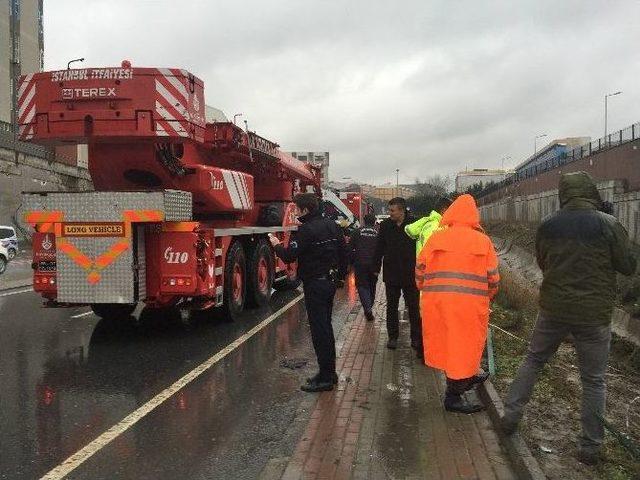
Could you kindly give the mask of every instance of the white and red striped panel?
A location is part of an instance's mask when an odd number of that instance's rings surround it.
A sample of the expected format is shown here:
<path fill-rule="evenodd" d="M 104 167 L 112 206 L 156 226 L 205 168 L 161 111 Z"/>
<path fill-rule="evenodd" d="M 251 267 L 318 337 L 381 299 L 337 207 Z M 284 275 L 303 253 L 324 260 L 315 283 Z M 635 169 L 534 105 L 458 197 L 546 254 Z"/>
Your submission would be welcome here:
<path fill-rule="evenodd" d="M 21 77 L 18 83 L 18 114 L 19 136 L 20 140 L 28 140 L 34 137 L 35 130 L 36 104 L 35 100 L 36 88 L 36 82 L 34 79 L 34 74 L 29 74 Z"/>
<path fill-rule="evenodd" d="M 156 122 L 156 135 L 161 136 L 172 136 L 189 137 L 189 92 L 187 83 L 188 81 L 184 71 L 179 69 L 172 69 L 160 68 L 155 79 L 155 86 L 156 94 L 155 98 Z"/>
<path fill-rule="evenodd" d="M 252 192 L 250 190 L 247 181 L 247 175 L 240 172 L 221 169 L 226 188 L 230 196 L 233 208 L 239 210 L 251 210 L 253 206 Z"/>

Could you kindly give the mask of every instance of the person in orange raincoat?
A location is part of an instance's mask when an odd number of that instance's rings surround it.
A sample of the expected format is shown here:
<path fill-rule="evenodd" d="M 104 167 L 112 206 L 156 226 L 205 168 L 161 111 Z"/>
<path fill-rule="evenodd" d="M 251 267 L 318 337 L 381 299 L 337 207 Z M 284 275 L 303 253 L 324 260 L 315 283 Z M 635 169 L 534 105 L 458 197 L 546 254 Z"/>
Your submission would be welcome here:
<path fill-rule="evenodd" d="M 487 373 L 479 373 L 479 367 L 487 335 L 490 301 L 497 292 L 499 278 L 497 257 L 491 239 L 481 230 L 479 214 L 475 201 L 471 195 L 466 194 L 457 198 L 447 210 L 440 223 L 441 228 L 432 235 L 418 257 L 416 269 L 416 283 L 421 292 L 421 316 L 423 324 L 423 341 L 425 356 L 425 363 L 446 373 L 447 385 L 444 403 L 446 410 L 463 413 L 473 413 L 483 409 L 482 405 L 469 402 L 463 397 L 463 393 L 489 378 Z"/>

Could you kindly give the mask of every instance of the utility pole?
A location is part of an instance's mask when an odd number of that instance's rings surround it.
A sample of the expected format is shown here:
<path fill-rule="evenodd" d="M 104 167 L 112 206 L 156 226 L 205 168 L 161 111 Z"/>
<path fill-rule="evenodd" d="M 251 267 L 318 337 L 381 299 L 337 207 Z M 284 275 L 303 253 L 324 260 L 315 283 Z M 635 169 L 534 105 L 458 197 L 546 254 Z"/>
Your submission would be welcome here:
<path fill-rule="evenodd" d="M 396 168 L 396 196 L 399 196 L 399 168 Z"/>

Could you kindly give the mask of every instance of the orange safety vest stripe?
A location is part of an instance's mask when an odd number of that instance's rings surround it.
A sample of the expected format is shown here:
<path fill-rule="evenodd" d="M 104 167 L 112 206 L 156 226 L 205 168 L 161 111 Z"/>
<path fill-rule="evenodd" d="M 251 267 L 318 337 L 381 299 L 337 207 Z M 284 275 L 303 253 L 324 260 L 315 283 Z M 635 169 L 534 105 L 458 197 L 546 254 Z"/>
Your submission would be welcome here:
<path fill-rule="evenodd" d="M 457 279 L 466 280 L 485 283 L 488 282 L 487 276 L 485 276 L 467 273 L 451 271 L 440 271 L 436 272 L 428 273 L 424 276 L 426 280 L 443 278 L 441 279 Z"/>
<path fill-rule="evenodd" d="M 424 292 L 445 293 L 458 293 L 478 296 L 487 297 L 489 296 L 489 291 L 481 289 L 454 285 L 429 285 L 420 289 Z"/>

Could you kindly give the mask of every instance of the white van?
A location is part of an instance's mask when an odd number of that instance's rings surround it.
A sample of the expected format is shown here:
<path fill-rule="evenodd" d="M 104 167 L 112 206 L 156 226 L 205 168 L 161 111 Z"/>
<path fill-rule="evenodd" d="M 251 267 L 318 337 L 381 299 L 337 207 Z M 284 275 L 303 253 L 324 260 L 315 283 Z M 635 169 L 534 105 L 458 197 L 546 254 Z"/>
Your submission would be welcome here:
<path fill-rule="evenodd" d="M 16 232 L 14 228 L 10 226 L 6 226 L 0 225 L 0 246 L 5 248 L 8 253 L 8 260 L 12 260 L 17 255 L 18 251 L 18 242 Z"/>

